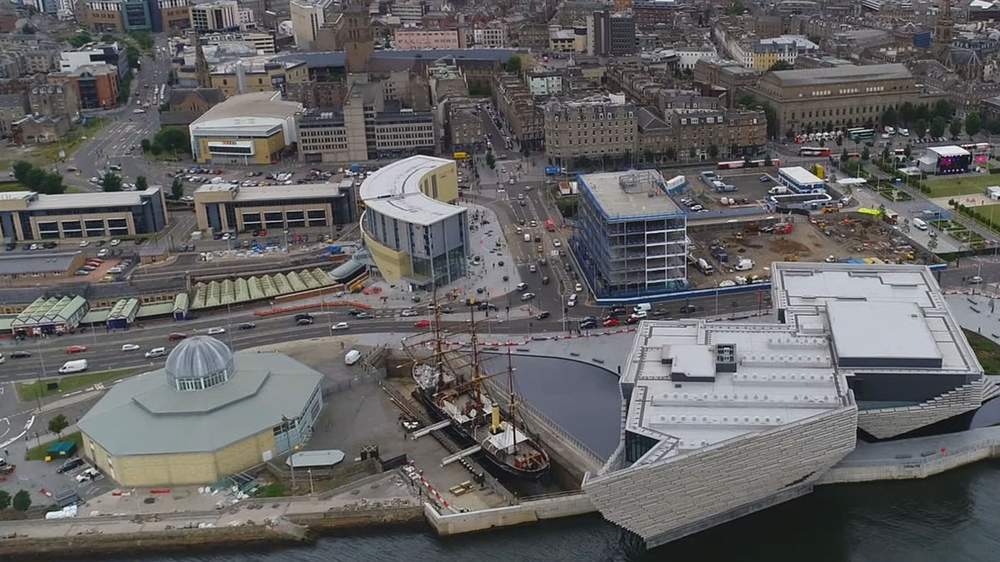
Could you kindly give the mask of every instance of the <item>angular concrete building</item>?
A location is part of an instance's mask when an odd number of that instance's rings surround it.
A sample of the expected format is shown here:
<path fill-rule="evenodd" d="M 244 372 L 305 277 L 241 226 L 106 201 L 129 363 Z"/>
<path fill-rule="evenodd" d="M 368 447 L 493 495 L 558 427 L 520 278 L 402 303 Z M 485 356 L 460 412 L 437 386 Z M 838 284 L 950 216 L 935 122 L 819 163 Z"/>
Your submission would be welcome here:
<path fill-rule="evenodd" d="M 642 322 L 621 379 L 623 422 L 620 445 L 598 474 L 586 476 L 582 488 L 603 515 L 653 547 L 809 493 L 822 474 L 854 449 L 857 435 L 889 439 L 975 409 L 997 389 L 983 377 L 983 370 L 944 302 L 930 269 L 922 266 L 779 263 L 772 266 L 773 315 L 770 322 L 707 322 L 703 320 Z"/>

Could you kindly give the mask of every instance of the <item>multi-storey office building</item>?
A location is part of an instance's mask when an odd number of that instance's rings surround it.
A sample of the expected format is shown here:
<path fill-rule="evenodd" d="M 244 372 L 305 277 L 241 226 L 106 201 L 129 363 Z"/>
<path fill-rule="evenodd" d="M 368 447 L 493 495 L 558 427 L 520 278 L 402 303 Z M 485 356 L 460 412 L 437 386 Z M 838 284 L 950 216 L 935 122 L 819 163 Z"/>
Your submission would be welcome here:
<path fill-rule="evenodd" d="M 303 51 L 311 49 L 316 40 L 320 30 L 327 21 L 327 14 L 331 7 L 332 0 L 291 0 L 289 4 L 292 26 L 296 46 Z"/>
<path fill-rule="evenodd" d="M 263 229 L 313 228 L 347 224 L 357 220 L 356 207 L 352 186 L 328 183 L 282 186 L 277 189 L 266 187 L 241 187 L 234 184 L 222 183 L 201 186 L 193 194 L 198 229 L 219 232 L 233 231 L 242 232 Z"/>
<path fill-rule="evenodd" d="M 420 287 L 449 284 L 465 275 L 469 252 L 467 213 L 465 208 L 454 204 L 458 197 L 457 171 L 455 161 L 427 156 L 412 156 L 383 167 L 369 175 L 361 185 L 360 195 L 365 207 L 361 222 L 363 240 L 382 276 L 390 282 L 404 282 Z"/>
<path fill-rule="evenodd" d="M 686 288 L 687 230 L 686 214 L 668 197 L 666 182 L 656 170 L 626 171 L 578 175 L 580 198 L 578 210 L 578 227 L 570 241 L 587 283 L 599 302 L 618 302 L 632 298 L 641 299 Z"/>
<path fill-rule="evenodd" d="M 0 228 L 4 237 L 14 241 L 73 238 L 96 238 L 130 236 L 157 233 L 166 226 L 167 218 L 165 202 L 160 188 L 152 187 L 143 191 L 125 192 L 47 195 L 28 191 L 0 193 Z"/>
<path fill-rule="evenodd" d="M 191 28 L 199 32 L 236 30 L 240 28 L 240 9 L 237 0 L 215 0 L 205 3 L 190 5 L 190 16 Z"/>

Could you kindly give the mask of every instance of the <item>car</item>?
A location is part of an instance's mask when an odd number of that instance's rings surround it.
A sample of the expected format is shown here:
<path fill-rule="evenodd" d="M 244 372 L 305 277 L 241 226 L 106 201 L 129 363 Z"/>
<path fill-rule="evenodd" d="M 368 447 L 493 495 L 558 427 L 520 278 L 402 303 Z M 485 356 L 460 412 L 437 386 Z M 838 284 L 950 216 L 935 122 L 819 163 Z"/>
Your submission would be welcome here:
<path fill-rule="evenodd" d="M 980 275 L 976 275 L 969 278 L 968 281 L 969 284 L 979 284 L 983 282 L 983 279 Z"/>
<path fill-rule="evenodd" d="M 331 331 L 334 331 L 345 330 L 349 329 L 349 324 L 346 322 L 339 322 L 330 326 Z"/>
<path fill-rule="evenodd" d="M 579 329 L 591 329 L 596 328 L 597 324 L 596 320 L 592 319 L 586 319 L 579 322 Z"/>
<path fill-rule="evenodd" d="M 554 239 L 552 242 L 553 247 L 557 248 L 561 247 L 562 244 L 560 240 L 558 239 Z"/>
<path fill-rule="evenodd" d="M 374 315 L 369 312 L 361 311 L 354 315 L 356 319 L 370 319 L 374 318 Z"/>
<path fill-rule="evenodd" d="M 296 325 L 302 326 L 314 324 L 314 320 L 311 316 L 307 317 L 295 318 Z"/>
<path fill-rule="evenodd" d="M 110 242 L 110 246 L 115 247 L 113 246 L 117 246 L 121 244 L 121 240 L 119 239 L 112 239 Z"/>
<path fill-rule="evenodd" d="M 536 296 L 535 293 L 530 292 L 526 292 L 521 295 L 521 301 L 527 301 L 531 300 Z"/>
<path fill-rule="evenodd" d="M 551 316 L 549 311 L 540 311 L 535 317 L 536 320 L 542 320 L 547 318 Z"/>
<path fill-rule="evenodd" d="M 431 322 L 430 324 L 430 320 L 425 319 L 423 320 L 417 321 L 414 325 L 415 328 L 420 329 L 426 329 L 430 328 Z"/>
<path fill-rule="evenodd" d="M 81 483 L 86 482 L 97 479 L 101 477 L 101 473 L 97 469 L 90 467 L 85 469 L 75 476 L 76 481 Z"/>
<path fill-rule="evenodd" d="M 158 347 L 152 349 L 144 354 L 146 358 L 155 358 L 160 357 L 166 355 L 166 347 Z"/>
<path fill-rule="evenodd" d="M 88 348 L 82 345 L 71 345 L 66 348 L 65 351 L 66 354 L 74 354 L 79 353 L 86 352 Z"/>
<path fill-rule="evenodd" d="M 212 327 L 207 330 L 207 334 L 210 335 L 220 335 L 226 333 L 226 329 L 222 327 Z"/>
<path fill-rule="evenodd" d="M 620 325 L 620 321 L 618 319 L 614 318 L 608 318 L 601 323 L 605 327 L 616 327 Z"/>
<path fill-rule="evenodd" d="M 538 226 L 538 224 L 536 220 L 531 220 L 530 223 L 530 227 L 534 228 Z"/>
<path fill-rule="evenodd" d="M 126 352 L 132 351 L 136 351 L 140 349 L 140 346 L 136 344 L 123 344 L 121 347 L 121 351 Z"/>
<path fill-rule="evenodd" d="M 88 247 L 90 245 L 90 241 L 88 240 L 83 240 L 79 243 L 79 247 L 84 248 L 84 247 Z"/>
<path fill-rule="evenodd" d="M 642 318 L 635 314 L 633 314 L 629 316 L 625 319 L 626 324 L 630 325 L 638 323 L 641 319 Z"/>
<path fill-rule="evenodd" d="M 764 183 L 766 183 L 770 181 L 771 179 L 769 176 L 765 175 L 761 175 L 759 178 L 759 182 Z"/>
<path fill-rule="evenodd" d="M 685 304 L 678 310 L 682 314 L 689 314 L 695 312 L 697 309 L 697 307 L 693 305 L 689 304 Z"/>
<path fill-rule="evenodd" d="M 10 357 L 15 359 L 22 358 L 29 358 L 33 355 L 27 351 L 18 350 L 11 353 Z"/>
<path fill-rule="evenodd" d="M 183 333 L 170 333 L 168 336 L 168 341 L 179 341 L 187 338 L 187 335 Z"/>
<path fill-rule="evenodd" d="M 100 249 L 97 255 L 102 258 L 107 257 L 111 251 L 107 248 L 103 248 L 101 249 Z"/>
<path fill-rule="evenodd" d="M 533 273 L 537 272 L 537 268 L 536 265 L 532 264 L 530 265 L 529 266 L 529 272 Z"/>
<path fill-rule="evenodd" d="M 241 324 L 237 327 L 241 330 L 248 330 L 256 328 L 256 324 L 253 322 L 245 322 Z"/>
<path fill-rule="evenodd" d="M 519 291 L 523 291 L 527 289 L 528 287 L 527 283 L 521 282 L 516 285 L 516 290 Z"/>
<path fill-rule="evenodd" d="M 583 290 L 583 285 L 580 283 L 578 281 L 575 285 L 574 290 L 576 292 L 582 292 Z"/>
<path fill-rule="evenodd" d="M 68 472 L 85 464 L 85 461 L 81 458 L 77 457 L 77 458 L 68 459 L 57 469 L 57 473 L 62 474 Z"/>
<path fill-rule="evenodd" d="M 483 311 L 490 311 L 490 310 L 494 311 L 498 310 L 497 306 L 491 303 L 485 302 L 480 302 L 477 306 L 478 310 Z"/>
<path fill-rule="evenodd" d="M 404 317 L 409 317 L 418 316 L 419 312 L 415 310 L 411 309 L 406 309 L 402 311 L 401 312 L 401 316 Z"/>

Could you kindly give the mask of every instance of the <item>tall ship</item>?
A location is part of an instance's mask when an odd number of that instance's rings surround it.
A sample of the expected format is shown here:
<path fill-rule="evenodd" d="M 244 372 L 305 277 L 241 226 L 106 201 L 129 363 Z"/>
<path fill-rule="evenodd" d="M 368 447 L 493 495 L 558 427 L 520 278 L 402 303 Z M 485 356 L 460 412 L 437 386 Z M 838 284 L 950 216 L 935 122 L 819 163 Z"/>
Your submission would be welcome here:
<path fill-rule="evenodd" d="M 513 382 L 513 370 L 508 349 L 506 376 L 509 400 L 506 418 L 502 413 L 499 402 L 492 397 L 485 387 L 485 381 L 493 375 L 485 374 L 481 367 L 473 311 L 471 342 L 467 349 L 446 350 L 440 325 L 440 317 L 436 313 L 433 325 L 433 354 L 429 358 L 415 361 L 412 372 L 416 387 L 414 393 L 436 421 L 447 420 L 451 422 L 447 429 L 463 448 L 480 447 L 479 455 L 505 473 L 524 479 L 538 479 L 548 473 L 550 466 L 549 456 L 528 432 L 522 420 L 518 418 L 518 401 Z"/>

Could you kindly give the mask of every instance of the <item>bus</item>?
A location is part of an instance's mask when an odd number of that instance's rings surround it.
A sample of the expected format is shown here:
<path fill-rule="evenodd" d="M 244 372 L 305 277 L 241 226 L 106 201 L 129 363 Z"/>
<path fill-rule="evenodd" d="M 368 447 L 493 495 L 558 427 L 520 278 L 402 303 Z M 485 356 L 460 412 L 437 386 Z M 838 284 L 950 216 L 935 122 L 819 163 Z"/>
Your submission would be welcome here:
<path fill-rule="evenodd" d="M 720 162 L 718 164 L 718 169 L 737 169 L 745 167 L 746 162 L 743 159 L 738 161 Z"/>
<path fill-rule="evenodd" d="M 827 147 L 799 147 L 799 156 L 806 156 L 829 157 L 832 153 L 831 148 Z"/>
<path fill-rule="evenodd" d="M 848 138 L 856 142 L 863 140 L 873 139 L 875 135 L 875 130 L 871 128 L 852 128 L 847 130 Z"/>
<path fill-rule="evenodd" d="M 469 156 L 467 152 L 454 152 L 453 155 L 453 159 L 456 160 L 468 160 Z"/>
<path fill-rule="evenodd" d="M 719 162 L 717 165 L 718 169 L 730 169 L 753 168 L 766 167 L 767 159 L 759 159 L 757 160 L 744 160 L 724 162 Z M 781 160 L 776 158 L 771 158 L 771 167 L 781 167 Z"/>

